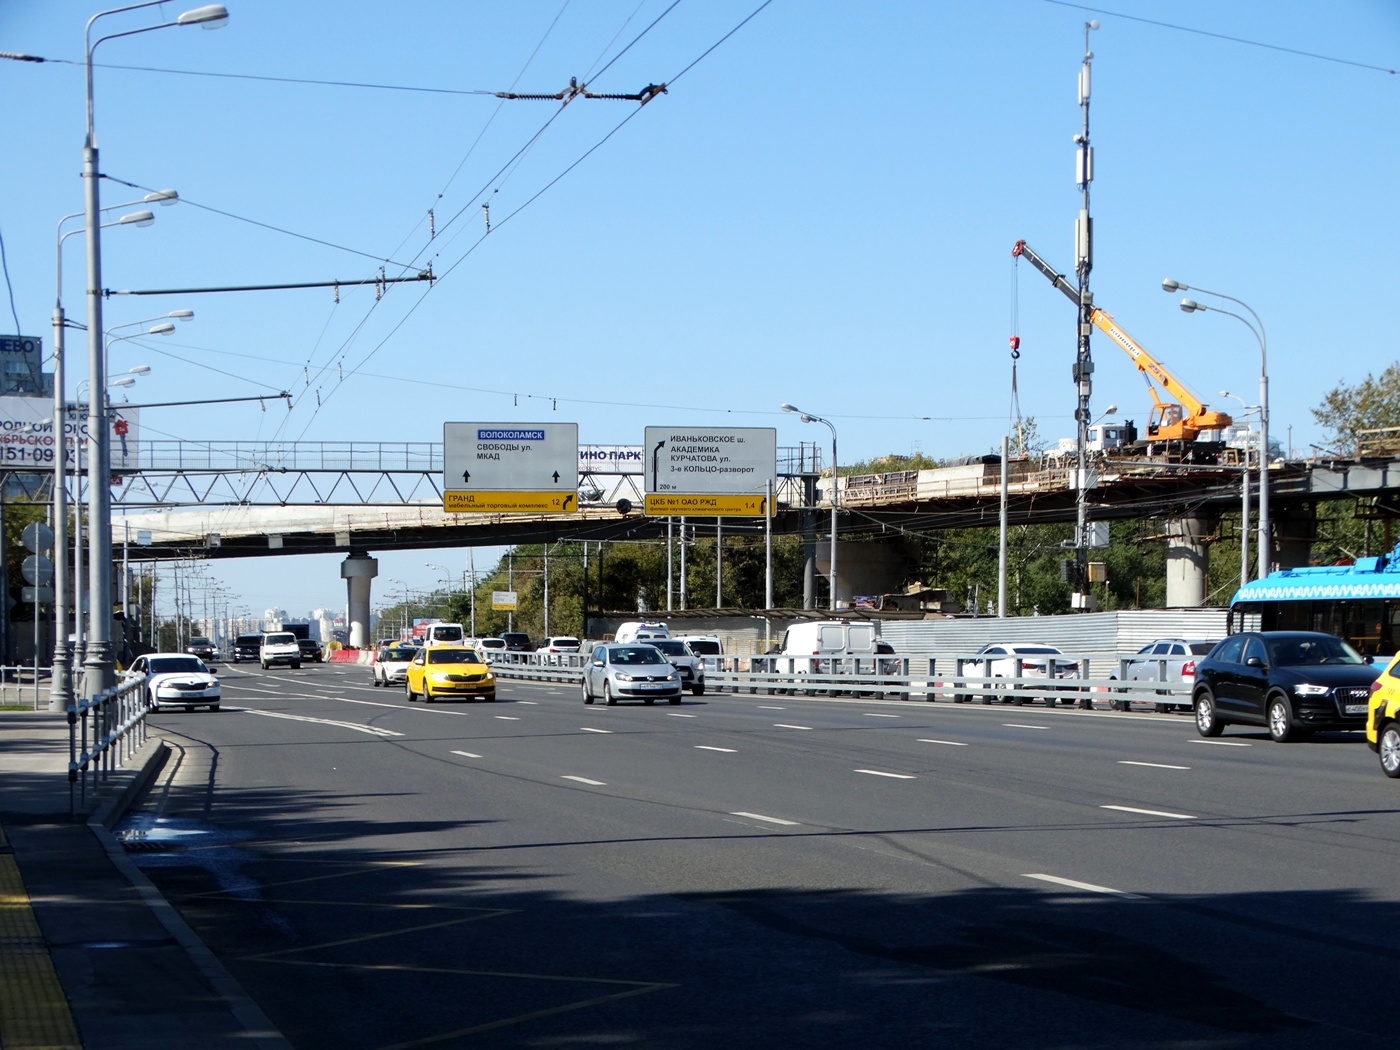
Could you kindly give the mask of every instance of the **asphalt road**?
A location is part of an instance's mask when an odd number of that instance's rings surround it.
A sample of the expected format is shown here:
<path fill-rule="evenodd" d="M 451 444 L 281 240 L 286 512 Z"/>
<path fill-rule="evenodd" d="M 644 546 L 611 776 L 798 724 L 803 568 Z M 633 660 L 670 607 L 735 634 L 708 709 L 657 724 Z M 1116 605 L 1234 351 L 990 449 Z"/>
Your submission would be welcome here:
<path fill-rule="evenodd" d="M 138 862 L 298 1050 L 416 1047 L 1146 1047 L 1393 1048 L 1398 1042 L 1386 989 L 1399 926 L 1400 793 L 1355 734 L 1284 746 L 1240 728 L 1203 742 L 1187 717 L 968 705 L 712 695 L 672 705 L 584 706 L 577 689 L 504 682 L 498 703 L 407 704 L 401 691 L 371 688 L 368 669 L 333 665 L 281 671 L 225 667 L 223 712 L 155 715 L 178 757 L 126 825 Z"/>

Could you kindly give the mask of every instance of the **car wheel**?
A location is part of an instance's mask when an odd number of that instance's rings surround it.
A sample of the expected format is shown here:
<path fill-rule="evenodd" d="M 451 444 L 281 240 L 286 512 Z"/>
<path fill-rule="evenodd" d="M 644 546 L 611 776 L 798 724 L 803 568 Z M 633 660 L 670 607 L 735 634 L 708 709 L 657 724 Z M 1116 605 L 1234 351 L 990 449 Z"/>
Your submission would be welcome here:
<path fill-rule="evenodd" d="M 208 708 L 210 712 L 220 712 L 220 704 L 216 703 L 214 704 L 210 704 Z"/>
<path fill-rule="evenodd" d="M 590 691 L 586 674 L 582 679 L 582 696 L 584 704 L 591 705 L 595 701 Z"/>
<path fill-rule="evenodd" d="M 672 705 L 679 705 L 682 701 L 682 697 L 679 695 L 669 699 L 669 703 Z"/>
<path fill-rule="evenodd" d="M 606 704 L 610 706 L 615 706 L 618 700 L 612 694 L 611 687 L 609 682 L 604 682 L 603 698 Z"/>
<path fill-rule="evenodd" d="M 435 699 L 427 682 L 425 681 L 422 695 L 425 703 L 429 704 L 433 703 Z"/>
<path fill-rule="evenodd" d="M 1286 698 L 1277 695 L 1270 698 L 1267 705 L 1267 714 L 1268 726 L 1271 739 L 1278 743 L 1283 743 L 1296 740 L 1299 735 L 1292 725 L 1292 716 L 1290 706 Z"/>
<path fill-rule="evenodd" d="M 693 696 L 703 696 L 705 692 L 705 686 L 703 681 L 692 686 L 691 691 Z"/>
<path fill-rule="evenodd" d="M 265 661 L 261 661 L 260 665 L 263 670 L 269 670 L 269 664 Z"/>
<path fill-rule="evenodd" d="M 1209 691 L 1205 690 L 1197 694 L 1194 700 L 1194 709 L 1197 731 L 1203 737 L 1215 737 L 1221 735 L 1223 728 L 1223 723 L 1219 720 L 1213 696 Z"/>
<path fill-rule="evenodd" d="M 405 681 L 405 695 L 408 702 L 414 702 L 416 699 L 416 695 L 407 681 Z"/>
<path fill-rule="evenodd" d="M 372 686 L 378 688 L 382 684 L 380 680 L 377 676 L 372 676 Z"/>
<path fill-rule="evenodd" d="M 192 713 L 195 709 L 193 705 L 185 705 L 184 710 L 188 713 Z"/>
<path fill-rule="evenodd" d="M 648 706 L 652 706 L 655 702 L 655 698 L 649 696 L 643 698 L 644 704 Z"/>
<path fill-rule="evenodd" d="M 1386 776 L 1392 778 L 1400 778 L 1400 722 L 1393 721 L 1386 724 L 1378 737 L 1378 750 L 1381 767 Z"/>
<path fill-rule="evenodd" d="M 301 666 L 300 661 L 296 661 L 291 663 L 291 668 L 295 670 L 299 670 Z"/>

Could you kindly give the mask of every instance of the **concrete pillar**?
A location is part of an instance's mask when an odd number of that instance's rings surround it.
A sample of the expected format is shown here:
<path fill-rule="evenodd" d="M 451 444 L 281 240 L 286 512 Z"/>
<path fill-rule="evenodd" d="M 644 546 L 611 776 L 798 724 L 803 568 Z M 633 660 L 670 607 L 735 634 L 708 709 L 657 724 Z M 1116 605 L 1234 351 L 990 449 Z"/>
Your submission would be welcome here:
<path fill-rule="evenodd" d="M 367 649 L 371 643 L 370 623 L 371 609 L 371 581 L 377 574 L 377 560 L 363 553 L 352 553 L 346 557 L 341 566 L 341 575 L 347 582 L 347 612 L 349 624 L 349 646 Z"/>
<path fill-rule="evenodd" d="M 1166 522 L 1167 543 L 1166 568 L 1166 607 L 1200 607 L 1205 604 L 1207 592 L 1208 542 L 1217 522 L 1215 515 L 1199 514 L 1195 516 L 1171 519 Z"/>
<path fill-rule="evenodd" d="M 1271 509 L 1270 520 L 1273 542 L 1271 564 L 1274 570 L 1305 567 L 1311 564 L 1312 545 L 1317 535 L 1316 503 L 1289 503 L 1281 505 L 1275 504 Z"/>

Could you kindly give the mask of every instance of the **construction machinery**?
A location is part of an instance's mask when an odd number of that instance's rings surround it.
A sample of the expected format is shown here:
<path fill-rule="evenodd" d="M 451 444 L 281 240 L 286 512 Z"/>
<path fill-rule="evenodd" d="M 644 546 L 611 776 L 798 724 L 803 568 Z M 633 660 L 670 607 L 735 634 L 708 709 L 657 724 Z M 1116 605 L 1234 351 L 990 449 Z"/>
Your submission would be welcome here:
<path fill-rule="evenodd" d="M 1182 383 L 1144 348 L 1117 325 L 1112 316 L 1090 303 L 1090 321 L 1125 351 L 1145 378 L 1153 403 L 1145 441 L 1139 445 L 1199 452 L 1192 459 L 1213 458 L 1223 445 L 1220 433 L 1234 423 L 1228 414 L 1211 410 L 1191 393 Z M 1080 291 L 1065 276 L 1054 269 L 1022 240 L 1017 240 L 1012 252 L 1013 256 L 1026 259 L 1079 308 L 1082 303 Z M 1161 386 L 1176 401 L 1164 401 L 1158 394 L 1157 385 Z"/>

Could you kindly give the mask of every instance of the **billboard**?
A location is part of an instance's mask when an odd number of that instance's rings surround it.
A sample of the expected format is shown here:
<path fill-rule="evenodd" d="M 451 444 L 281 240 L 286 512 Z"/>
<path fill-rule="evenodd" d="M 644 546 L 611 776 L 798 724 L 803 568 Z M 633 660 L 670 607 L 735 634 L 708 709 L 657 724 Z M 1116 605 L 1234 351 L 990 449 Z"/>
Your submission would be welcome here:
<path fill-rule="evenodd" d="M 0 397 L 0 466 L 10 469 L 52 470 L 55 462 L 57 442 L 53 420 L 53 404 L 48 398 Z M 137 466 L 137 443 L 139 427 L 139 409 L 116 404 L 109 406 L 111 461 L 114 470 Z M 70 470 L 86 470 L 87 406 L 69 403 L 63 429 L 67 444 L 67 462 Z"/>

